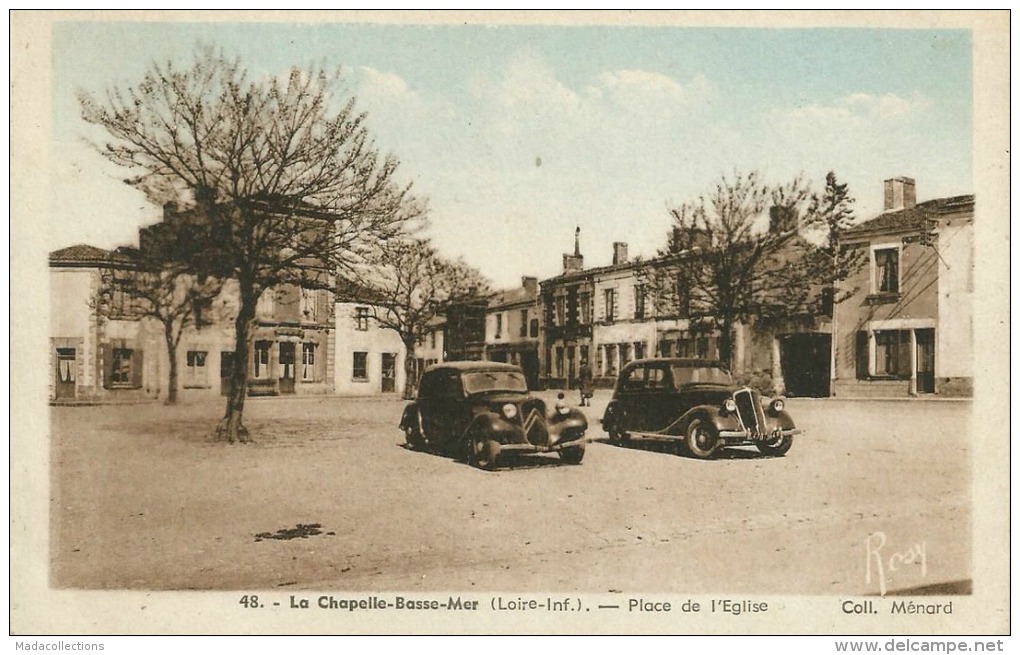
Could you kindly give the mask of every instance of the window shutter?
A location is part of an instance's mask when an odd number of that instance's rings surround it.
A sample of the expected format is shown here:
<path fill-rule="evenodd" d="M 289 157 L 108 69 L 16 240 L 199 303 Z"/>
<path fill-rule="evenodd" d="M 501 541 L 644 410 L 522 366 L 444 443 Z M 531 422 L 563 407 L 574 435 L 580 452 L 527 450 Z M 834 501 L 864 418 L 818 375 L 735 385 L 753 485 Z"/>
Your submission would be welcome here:
<path fill-rule="evenodd" d="M 142 383 L 143 377 L 142 373 L 143 367 L 143 354 L 142 350 L 137 348 L 132 351 L 131 373 L 132 375 L 132 387 L 137 389 L 142 387 Z"/>
<path fill-rule="evenodd" d="M 868 377 L 869 352 L 868 333 L 865 331 L 858 331 L 856 334 L 856 375 L 858 379 L 864 379 Z"/>
<path fill-rule="evenodd" d="M 101 350 L 103 366 L 103 387 L 109 390 L 112 386 L 112 370 L 113 365 L 112 346 L 107 343 L 102 346 Z"/>

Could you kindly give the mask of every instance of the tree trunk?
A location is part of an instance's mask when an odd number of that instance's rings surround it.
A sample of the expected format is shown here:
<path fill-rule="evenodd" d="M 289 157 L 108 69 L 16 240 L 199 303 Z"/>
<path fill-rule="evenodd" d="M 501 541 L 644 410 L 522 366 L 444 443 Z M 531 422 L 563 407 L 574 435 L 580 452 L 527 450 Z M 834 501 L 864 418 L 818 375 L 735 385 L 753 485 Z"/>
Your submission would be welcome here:
<path fill-rule="evenodd" d="M 250 285 L 241 284 L 240 293 L 240 307 L 235 322 L 235 347 L 229 392 L 227 396 L 225 415 L 217 427 L 216 436 L 218 440 L 225 440 L 230 443 L 248 443 L 252 441 L 248 431 L 244 426 L 242 420 L 247 388 L 249 354 L 251 339 L 251 330 L 256 309 L 257 297 Z"/>
<path fill-rule="evenodd" d="M 177 404 L 178 400 L 178 375 L 177 344 L 173 337 L 173 324 L 164 324 L 164 334 L 166 342 L 169 365 L 169 377 L 168 382 L 166 404 L 170 405 Z"/>
<path fill-rule="evenodd" d="M 405 374 L 405 382 L 403 396 L 405 400 L 412 400 L 416 397 L 418 378 L 418 371 L 416 355 L 416 342 L 413 338 L 409 340 L 404 339 L 405 351 L 405 360 L 404 364 Z"/>
<path fill-rule="evenodd" d="M 719 327 L 720 334 L 718 347 L 719 351 L 719 359 L 727 369 L 732 371 L 733 367 L 732 354 L 732 343 L 733 329 L 731 321 L 723 321 Z"/>

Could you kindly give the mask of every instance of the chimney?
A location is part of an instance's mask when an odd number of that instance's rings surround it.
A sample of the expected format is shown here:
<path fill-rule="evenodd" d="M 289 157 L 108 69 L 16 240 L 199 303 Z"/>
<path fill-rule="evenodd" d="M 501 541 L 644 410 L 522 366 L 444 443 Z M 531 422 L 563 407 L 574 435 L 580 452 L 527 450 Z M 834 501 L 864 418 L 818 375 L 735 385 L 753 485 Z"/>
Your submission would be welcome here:
<path fill-rule="evenodd" d="M 710 235 L 707 230 L 693 227 L 682 228 L 678 226 L 674 226 L 672 233 L 672 247 L 677 251 L 681 251 L 697 247 L 706 248 L 710 248 L 712 244 Z"/>
<path fill-rule="evenodd" d="M 583 270 L 583 256 L 580 252 L 579 242 L 580 228 L 578 225 L 575 230 L 575 246 L 573 255 L 567 254 L 563 254 L 563 273 L 579 272 Z"/>
<path fill-rule="evenodd" d="M 884 185 L 884 211 L 895 211 L 913 208 L 916 204 L 916 199 L 915 180 L 911 178 L 901 176 L 885 180 Z"/>
<path fill-rule="evenodd" d="M 770 219 L 770 232 L 781 234 L 797 230 L 799 226 L 798 214 L 796 208 L 787 206 L 772 206 L 769 211 Z"/>
<path fill-rule="evenodd" d="M 612 261 L 613 265 L 625 264 L 628 260 L 628 244 L 624 242 L 613 242 L 613 259 Z"/>
<path fill-rule="evenodd" d="M 538 292 L 538 281 L 537 277 L 525 276 L 522 279 L 522 286 L 529 296 L 536 296 Z"/>

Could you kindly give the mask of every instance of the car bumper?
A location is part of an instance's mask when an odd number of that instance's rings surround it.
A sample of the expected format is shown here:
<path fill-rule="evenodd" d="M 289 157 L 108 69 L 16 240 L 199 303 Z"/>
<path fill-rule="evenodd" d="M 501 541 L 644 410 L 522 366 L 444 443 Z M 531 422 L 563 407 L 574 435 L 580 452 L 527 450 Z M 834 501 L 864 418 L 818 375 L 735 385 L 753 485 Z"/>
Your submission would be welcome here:
<path fill-rule="evenodd" d="M 788 437 L 803 433 L 803 429 L 782 429 L 778 428 L 773 430 L 764 432 L 759 432 L 748 430 L 721 430 L 718 434 L 719 439 L 728 444 L 754 443 L 771 441 L 780 437 Z"/>
<path fill-rule="evenodd" d="M 581 438 L 561 441 L 548 445 L 525 443 L 508 443 L 500 444 L 500 451 L 531 452 L 553 452 L 581 445 L 593 440 L 588 437 L 579 437 Z"/>

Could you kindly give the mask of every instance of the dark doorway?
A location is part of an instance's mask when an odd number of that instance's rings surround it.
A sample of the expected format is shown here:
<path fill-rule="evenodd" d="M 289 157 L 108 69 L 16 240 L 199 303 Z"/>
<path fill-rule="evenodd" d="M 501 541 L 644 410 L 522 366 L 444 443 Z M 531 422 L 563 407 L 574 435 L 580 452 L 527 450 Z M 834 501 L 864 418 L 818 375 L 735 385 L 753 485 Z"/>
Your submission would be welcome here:
<path fill-rule="evenodd" d="M 396 354 L 390 353 L 382 353 L 382 372 L 381 389 L 383 393 L 391 393 L 396 391 Z"/>
<path fill-rule="evenodd" d="M 229 395 L 235 353 L 232 351 L 221 351 L 220 358 L 220 393 L 223 397 Z"/>
<path fill-rule="evenodd" d="M 76 349 L 72 348 L 57 348 L 55 391 L 55 395 L 58 399 L 75 397 L 76 377 Z"/>
<path fill-rule="evenodd" d="M 916 367 L 917 393 L 935 393 L 935 340 L 934 329 L 919 329 L 915 331 L 916 347 Z"/>
<path fill-rule="evenodd" d="M 529 389 L 534 390 L 539 389 L 539 358 L 536 350 L 523 351 L 520 355 L 520 365 L 524 373 Z"/>
<path fill-rule="evenodd" d="M 280 342 L 279 347 L 279 360 L 281 371 L 279 383 L 279 390 L 281 394 L 291 394 L 295 393 L 296 345 L 294 342 Z"/>
<path fill-rule="evenodd" d="M 805 397 L 829 397 L 831 342 L 830 334 L 814 333 L 799 334 L 786 335 L 781 338 L 781 367 L 787 395 Z"/>

